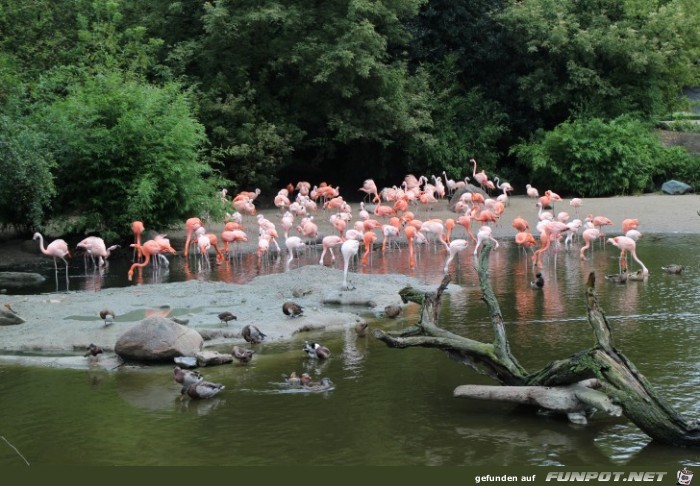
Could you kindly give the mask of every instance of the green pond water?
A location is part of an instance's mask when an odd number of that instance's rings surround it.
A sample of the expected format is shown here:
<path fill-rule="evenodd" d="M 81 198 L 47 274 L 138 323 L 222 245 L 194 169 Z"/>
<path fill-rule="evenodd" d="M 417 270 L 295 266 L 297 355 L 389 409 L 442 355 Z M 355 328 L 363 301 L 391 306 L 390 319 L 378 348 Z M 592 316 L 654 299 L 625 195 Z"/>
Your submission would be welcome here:
<path fill-rule="evenodd" d="M 595 414 L 587 426 L 570 424 L 565 418 L 542 416 L 529 409 L 507 404 L 454 399 L 451 394 L 456 386 L 471 383 L 494 384 L 490 379 L 448 359 L 446 353 L 429 349 L 391 350 L 371 336 L 358 337 L 352 330 L 307 333 L 290 342 L 261 344 L 250 366 L 228 365 L 202 369 L 207 379 L 225 384 L 225 390 L 211 400 L 182 400 L 170 365 L 104 371 L 99 369 L 56 369 L 0 364 L 0 436 L 0 465 L 23 465 L 25 458 L 31 465 L 308 465 L 629 466 L 663 465 L 668 467 L 700 465 L 700 451 L 655 445 L 627 419 Z M 615 332 L 615 342 L 666 399 L 685 416 L 700 417 L 700 281 L 698 236 L 646 235 L 637 252 L 652 274 L 646 282 L 611 283 L 601 277 L 617 271 L 617 249 L 597 245 L 589 261 L 580 262 L 577 251 L 547 255 L 541 270 L 547 283 L 542 291 L 529 287 L 534 271 L 519 249 L 506 241 L 491 256 L 491 279 L 503 313 L 514 354 L 529 371 L 594 344 L 585 315 L 584 289 L 586 276 L 593 269 L 598 275 L 598 296 Z M 492 341 L 492 332 L 478 286 L 471 252 L 460 255 L 459 264 L 450 266 L 455 286 L 443 302 L 441 326 L 477 340 Z M 397 258 L 398 251 L 373 254 L 371 273 L 410 273 L 438 286 L 445 257 L 444 249 L 423 248 L 415 271 L 407 268 L 407 258 Z M 322 393 L 306 393 L 282 387 L 280 374 L 294 371 L 332 378 L 336 388 Z M 174 262 L 165 276 L 144 273 L 144 284 L 183 280 L 190 277 L 226 280 L 231 275 L 213 267 L 210 273 L 185 271 L 183 263 Z M 409 306 L 398 320 L 370 320 L 371 326 L 396 331 L 417 321 L 418 306 Z M 322 364 L 308 359 L 301 350 L 304 340 L 319 341 L 330 348 L 333 356 Z M 258 274 L 284 270 L 284 257 L 260 267 L 250 263 L 249 273 L 231 280 L 238 286 Z M 99 287 L 126 285 L 119 262 L 111 262 L 107 275 L 100 276 Z M 672 262 L 687 266 L 682 275 L 665 275 L 660 267 Z M 80 289 L 87 278 L 76 270 L 71 276 L 72 290 Z M 318 253 L 299 264 L 318 263 Z M 47 274 L 53 284 L 53 264 Z"/>

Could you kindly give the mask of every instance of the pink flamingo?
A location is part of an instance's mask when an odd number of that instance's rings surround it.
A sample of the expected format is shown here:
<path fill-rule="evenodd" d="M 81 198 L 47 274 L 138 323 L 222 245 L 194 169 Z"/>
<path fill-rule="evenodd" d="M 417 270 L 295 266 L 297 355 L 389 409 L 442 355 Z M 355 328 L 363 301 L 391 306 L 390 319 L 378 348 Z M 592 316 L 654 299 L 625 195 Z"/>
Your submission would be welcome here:
<path fill-rule="evenodd" d="M 482 187 L 482 188 L 486 186 L 486 181 L 488 181 L 488 177 L 483 169 L 480 173 L 476 173 L 477 164 L 476 160 L 472 158 L 470 161 L 474 166 L 473 171 L 473 177 Z"/>
<path fill-rule="evenodd" d="M 143 262 L 139 262 L 132 264 L 128 272 L 128 280 L 131 281 L 133 276 L 134 270 L 136 268 L 142 268 L 146 266 L 150 261 L 151 257 L 158 254 L 162 251 L 162 247 L 157 241 L 153 240 L 148 240 L 139 248 L 144 256 L 145 257 Z M 175 249 L 172 249 L 171 253 L 175 253 Z M 134 246 L 135 244 L 130 245 Z"/>
<path fill-rule="evenodd" d="M 409 260 L 410 268 L 415 268 L 416 265 L 414 253 L 414 240 L 418 232 L 417 228 L 411 225 L 407 225 L 404 229 L 405 234 L 408 242 L 409 252 Z"/>
<path fill-rule="evenodd" d="M 580 260 L 586 260 L 585 253 L 586 250 L 591 247 L 592 241 L 598 239 L 602 234 L 599 229 L 595 228 L 588 228 L 582 232 L 582 237 L 585 243 L 585 244 L 580 250 Z"/>
<path fill-rule="evenodd" d="M 63 260 L 66 266 L 66 279 L 68 279 L 68 264 L 66 257 L 70 258 L 71 256 L 66 242 L 62 239 L 57 239 L 53 241 L 46 247 L 44 247 L 44 243 L 43 236 L 37 231 L 33 236 L 33 240 L 39 240 L 40 249 L 42 253 L 53 258 L 54 262 L 55 270 L 57 273 L 57 263 L 56 259 L 59 258 Z"/>
<path fill-rule="evenodd" d="M 223 240 L 224 251 L 227 255 L 231 256 L 231 252 L 229 250 L 229 246 L 231 243 L 242 242 L 248 242 L 247 234 L 243 231 L 239 229 L 235 230 L 226 230 L 222 232 L 221 237 L 222 242 Z"/>
<path fill-rule="evenodd" d="M 539 198 L 539 191 L 530 184 L 526 184 L 526 190 L 528 197 L 535 199 Z"/>
<path fill-rule="evenodd" d="M 362 265 L 367 265 L 370 252 L 371 252 L 373 243 L 376 241 L 377 237 L 376 233 L 373 231 L 366 231 L 363 236 L 363 242 L 365 247 L 365 251 L 362 258 Z"/>
<path fill-rule="evenodd" d="M 639 223 L 638 219 L 634 219 L 630 218 L 622 221 L 622 231 L 625 235 L 628 231 L 632 230 L 636 230 L 638 228 L 639 224 Z"/>
<path fill-rule="evenodd" d="M 449 255 L 445 262 L 444 269 L 444 273 L 448 273 L 448 268 L 450 263 L 455 257 L 459 253 L 465 250 L 469 246 L 469 241 L 465 239 L 456 239 L 451 241 L 449 245 Z"/>
<path fill-rule="evenodd" d="M 141 236 L 145 230 L 143 222 L 139 221 L 133 221 L 131 226 L 133 234 L 135 239 L 135 243 L 140 246 L 141 242 Z M 133 259 L 139 262 L 142 256 L 139 251 L 135 247 Z"/>
<path fill-rule="evenodd" d="M 340 236 L 334 235 L 327 235 L 322 240 L 322 244 L 323 250 L 318 264 L 323 265 L 324 257 L 327 251 L 329 251 L 333 262 L 335 261 L 335 257 L 333 252 L 333 248 L 343 244 L 342 243 L 346 240 Z"/>
<path fill-rule="evenodd" d="M 196 230 L 203 226 L 203 223 L 201 219 L 195 217 L 187 219 L 185 224 L 186 228 L 186 237 L 185 248 L 183 253 L 185 258 L 188 258 L 189 246 L 193 241 L 192 236 Z M 140 251 L 143 247 L 137 243 L 135 247 Z"/>
<path fill-rule="evenodd" d="M 345 291 L 349 289 L 347 278 L 348 271 L 350 260 L 356 256 L 359 250 L 360 241 L 354 239 L 349 239 L 342 243 L 341 252 L 343 256 L 344 262 L 344 267 L 343 288 Z"/>
<path fill-rule="evenodd" d="M 286 264 L 288 268 L 294 258 L 294 252 L 299 250 L 300 248 L 304 248 L 305 244 L 303 240 L 299 237 L 295 236 L 291 236 L 285 239 L 285 245 L 289 253 L 289 257 Z"/>
<path fill-rule="evenodd" d="M 647 268 L 643 263 L 637 256 L 636 251 L 636 244 L 635 240 L 626 236 L 618 236 L 613 238 L 609 238 L 607 241 L 611 243 L 621 250 L 620 259 L 621 263 L 625 258 L 626 252 L 630 253 L 635 261 L 642 267 L 644 277 L 647 276 L 649 272 Z M 627 271 L 626 264 L 625 265 L 624 271 Z"/>
<path fill-rule="evenodd" d="M 495 248 L 499 248 L 499 242 L 492 237 L 492 228 L 489 226 L 482 226 L 479 230 L 477 234 L 477 243 L 474 250 L 473 255 L 477 255 L 479 247 L 486 241 L 489 240 L 495 244 Z"/>
<path fill-rule="evenodd" d="M 362 191 L 368 195 L 373 196 L 372 201 L 374 203 L 379 203 L 380 200 L 377 187 L 373 179 L 366 179 L 364 182 L 362 187 L 357 190 Z"/>

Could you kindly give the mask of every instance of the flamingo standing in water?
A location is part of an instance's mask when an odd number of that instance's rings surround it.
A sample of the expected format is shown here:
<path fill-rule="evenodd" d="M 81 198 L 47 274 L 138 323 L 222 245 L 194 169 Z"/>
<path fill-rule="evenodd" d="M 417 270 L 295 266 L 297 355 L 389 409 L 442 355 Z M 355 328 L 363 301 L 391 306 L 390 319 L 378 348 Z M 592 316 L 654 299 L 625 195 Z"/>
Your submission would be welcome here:
<path fill-rule="evenodd" d="M 196 217 L 187 219 L 185 224 L 186 228 L 186 239 L 184 251 L 183 253 L 185 258 L 187 258 L 189 251 L 189 247 L 193 240 L 192 236 L 196 230 L 203 226 L 203 223 L 201 219 Z M 136 246 L 131 245 L 138 249 L 142 248 L 137 242 Z"/>
<path fill-rule="evenodd" d="M 363 186 L 357 190 L 367 193 L 367 195 L 372 196 L 372 203 L 378 203 L 381 201 L 378 194 L 378 189 L 373 179 L 367 179 L 363 182 Z"/>
<path fill-rule="evenodd" d="M 133 221 L 131 226 L 133 234 L 135 239 L 134 243 L 140 246 L 141 244 L 141 236 L 145 229 L 143 222 L 139 221 Z M 139 251 L 137 246 L 134 250 L 134 255 L 132 258 L 136 261 L 140 261 L 142 256 Z"/>
<path fill-rule="evenodd" d="M 582 237 L 584 241 L 585 245 L 580 249 L 580 260 L 586 260 L 585 253 L 586 250 L 591 247 L 592 241 L 598 239 L 602 234 L 599 229 L 595 228 L 588 228 L 582 232 Z"/>
<path fill-rule="evenodd" d="M 354 239 L 347 239 L 341 246 L 341 252 L 343 256 L 344 262 L 343 290 L 349 290 L 347 278 L 348 271 L 350 260 L 356 256 L 359 250 L 360 241 Z"/>
<path fill-rule="evenodd" d="M 482 226 L 479 230 L 477 234 L 477 243 L 473 253 L 476 257 L 479 248 L 485 241 L 489 240 L 495 243 L 495 248 L 499 248 L 499 242 L 492 237 L 492 228 L 489 226 Z"/>
<path fill-rule="evenodd" d="M 289 257 L 286 264 L 288 268 L 294 258 L 294 252 L 299 250 L 300 248 L 304 248 L 305 244 L 303 240 L 299 237 L 295 236 L 291 236 L 285 239 L 285 245 L 289 252 Z"/>
<path fill-rule="evenodd" d="M 335 256 L 333 252 L 333 248 L 341 245 L 345 241 L 343 237 L 335 235 L 327 235 L 322 240 L 322 244 L 323 250 L 318 264 L 323 265 L 324 257 L 327 251 L 329 251 L 333 262 L 335 261 Z"/>
<path fill-rule="evenodd" d="M 611 243 L 621 250 L 620 259 L 620 263 L 624 260 L 628 251 L 631 254 L 633 258 L 642 268 L 644 277 L 650 273 L 644 264 L 638 257 L 636 253 L 636 243 L 634 239 L 626 236 L 618 236 L 613 238 L 609 238 L 607 242 Z M 624 271 L 627 272 L 626 263 L 625 265 Z"/>
<path fill-rule="evenodd" d="M 142 268 L 146 266 L 150 261 L 151 257 L 159 254 L 163 249 L 163 247 L 157 241 L 153 240 L 148 240 L 142 245 L 138 248 L 145 257 L 143 262 L 139 262 L 132 264 L 128 272 L 128 280 L 131 281 L 133 277 L 134 269 L 137 267 Z M 175 250 L 171 248 L 169 251 L 174 254 Z M 130 246 L 135 247 L 135 243 Z"/>
<path fill-rule="evenodd" d="M 456 239 L 451 241 L 449 245 L 449 255 L 445 263 L 443 271 L 447 273 L 450 262 L 461 252 L 465 250 L 469 246 L 469 241 L 465 239 Z"/>
<path fill-rule="evenodd" d="M 44 243 L 43 236 L 37 231 L 33 236 L 34 240 L 39 240 L 40 249 L 42 253 L 53 258 L 55 268 L 56 276 L 58 271 L 56 258 L 59 258 L 63 260 L 66 266 L 66 280 L 68 283 L 68 264 L 66 257 L 70 258 L 71 256 L 68 245 L 64 239 L 57 239 L 53 241 L 46 247 L 44 247 Z"/>

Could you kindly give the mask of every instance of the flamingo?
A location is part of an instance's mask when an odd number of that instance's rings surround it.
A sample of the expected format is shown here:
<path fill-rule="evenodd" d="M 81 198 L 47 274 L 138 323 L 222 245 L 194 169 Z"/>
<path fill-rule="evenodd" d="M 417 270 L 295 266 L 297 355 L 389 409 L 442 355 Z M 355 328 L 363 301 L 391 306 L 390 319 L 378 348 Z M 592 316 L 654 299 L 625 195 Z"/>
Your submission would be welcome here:
<path fill-rule="evenodd" d="M 574 198 L 569 202 L 570 206 L 574 208 L 575 215 L 578 216 L 578 211 L 581 206 L 582 208 L 583 202 L 581 198 Z"/>
<path fill-rule="evenodd" d="M 367 179 L 363 182 L 363 186 L 357 190 L 365 192 L 368 196 L 373 196 L 372 201 L 374 203 L 379 203 L 380 200 L 377 187 L 373 179 Z"/>
<path fill-rule="evenodd" d="M 341 252 L 343 256 L 344 261 L 344 265 L 343 290 L 349 290 L 347 278 L 348 271 L 350 260 L 358 254 L 360 242 L 355 239 L 347 239 L 341 246 Z"/>
<path fill-rule="evenodd" d="M 588 228 L 582 232 L 582 237 L 584 241 L 585 245 L 580 249 L 580 259 L 586 261 L 585 252 L 591 245 L 592 241 L 598 239 L 602 234 L 600 230 L 596 228 Z"/>
<path fill-rule="evenodd" d="M 231 243 L 242 242 L 247 242 L 248 240 L 247 236 L 245 232 L 241 230 L 226 230 L 222 232 L 221 237 L 224 247 L 224 251 L 227 255 L 231 256 L 231 252 L 229 250 L 229 246 Z"/>
<path fill-rule="evenodd" d="M 286 264 L 288 268 L 294 257 L 295 249 L 297 252 L 299 248 L 303 248 L 305 245 L 304 241 L 300 237 L 292 236 L 285 239 L 285 245 L 289 252 L 289 257 Z"/>
<path fill-rule="evenodd" d="M 365 247 L 365 251 L 362 258 L 362 266 L 367 265 L 369 255 L 372 249 L 372 245 L 377 238 L 376 232 L 375 234 L 374 231 L 366 231 L 363 236 L 363 242 Z"/>
<path fill-rule="evenodd" d="M 609 238 L 607 241 L 615 246 L 621 250 L 620 261 L 624 259 L 627 252 L 631 253 L 633 258 L 642 268 L 644 276 L 647 276 L 649 272 L 647 268 L 644 264 L 638 257 L 636 253 L 636 244 L 635 240 L 626 236 L 618 236 L 613 238 Z M 626 267 L 624 270 L 626 271 Z"/>
<path fill-rule="evenodd" d="M 329 251 L 333 262 L 335 261 L 335 257 L 333 252 L 333 248 L 338 246 L 342 244 L 345 240 L 341 236 L 333 235 L 327 235 L 322 240 L 322 244 L 323 250 L 318 264 L 323 265 L 323 262 L 326 251 Z"/>
<path fill-rule="evenodd" d="M 499 248 L 499 242 L 492 237 L 492 230 L 490 226 L 482 226 L 479 230 L 477 234 L 477 243 L 473 253 L 476 257 L 479 247 L 486 241 L 489 240 L 495 243 L 495 248 Z"/>
<path fill-rule="evenodd" d="M 44 243 L 43 236 L 37 231 L 33 236 L 33 240 L 39 240 L 40 249 L 42 253 L 53 258 L 56 273 L 57 275 L 57 263 L 56 259 L 59 258 L 63 260 L 66 266 L 66 279 L 68 282 L 68 264 L 66 257 L 70 258 L 71 256 L 66 242 L 62 239 L 57 239 L 53 241 L 46 247 L 44 247 Z"/>
<path fill-rule="evenodd" d="M 461 252 L 465 250 L 469 246 L 469 241 L 465 239 L 456 239 L 451 241 L 449 245 L 449 255 L 445 263 L 443 271 L 447 273 L 450 262 Z"/>
<path fill-rule="evenodd" d="M 414 240 L 417 236 L 418 230 L 415 226 L 407 225 L 404 229 L 405 234 L 408 242 L 409 252 L 409 260 L 410 268 L 415 268 L 416 264 L 414 254 Z"/>
<path fill-rule="evenodd" d="M 143 222 L 139 221 L 133 221 L 131 226 L 134 237 L 134 241 L 137 245 L 141 245 L 141 235 L 145 230 Z M 135 247 L 133 259 L 139 261 L 142 256 Z"/>
<path fill-rule="evenodd" d="M 192 242 L 192 237 L 195 231 L 204 225 L 200 218 L 193 217 L 186 220 L 185 227 L 186 225 L 186 237 L 185 248 L 183 253 L 185 258 L 187 258 L 189 251 L 189 247 Z M 142 246 L 137 243 L 135 247 L 139 252 Z"/>
<path fill-rule="evenodd" d="M 530 184 L 526 184 L 526 190 L 528 197 L 535 199 L 537 199 L 541 196 L 539 196 L 539 191 Z"/>
<path fill-rule="evenodd" d="M 137 267 L 142 268 L 146 266 L 150 261 L 151 257 L 158 254 L 162 251 L 162 247 L 157 241 L 153 240 L 148 240 L 142 245 L 138 248 L 142 253 L 145 257 L 143 262 L 139 262 L 132 264 L 128 272 L 128 280 L 131 281 L 133 276 L 134 270 Z M 175 253 L 175 249 L 171 249 L 171 253 Z M 135 244 L 130 245 L 135 247 Z"/>
<path fill-rule="evenodd" d="M 638 228 L 639 224 L 639 223 L 638 219 L 635 219 L 629 218 L 622 221 L 622 231 L 625 235 L 628 231 L 632 230 L 636 230 Z"/>
<path fill-rule="evenodd" d="M 486 174 L 484 170 L 478 173 L 476 172 L 477 164 L 476 160 L 472 158 L 470 161 L 474 166 L 473 171 L 473 177 L 482 187 L 483 188 L 488 180 L 488 176 Z"/>

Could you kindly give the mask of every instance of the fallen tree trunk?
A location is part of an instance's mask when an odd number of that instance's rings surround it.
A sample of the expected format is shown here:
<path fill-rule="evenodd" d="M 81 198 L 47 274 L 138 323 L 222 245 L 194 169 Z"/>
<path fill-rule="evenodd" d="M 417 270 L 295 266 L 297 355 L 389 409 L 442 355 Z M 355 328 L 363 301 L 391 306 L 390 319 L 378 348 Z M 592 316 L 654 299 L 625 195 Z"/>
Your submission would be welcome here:
<path fill-rule="evenodd" d="M 577 353 L 566 359 L 552 362 L 536 372 L 528 373 L 512 355 L 499 305 L 491 287 L 488 272 L 488 259 L 492 247 L 490 243 L 482 249 L 477 268 L 484 301 L 488 308 L 494 335 L 493 343 L 484 343 L 446 331 L 437 325 L 441 297 L 449 283 L 449 276 L 445 277 L 436 292 L 419 292 L 409 286 L 398 292 L 405 302 L 411 301 L 421 305 L 421 316 L 416 325 L 394 335 L 378 330 L 373 334 L 388 346 L 398 348 L 418 346 L 436 348 L 447 352 L 451 358 L 491 377 L 503 386 L 483 386 L 465 385 L 455 388 L 455 397 L 507 401 L 533 405 L 550 412 L 567 414 L 572 421 L 585 424 L 585 417 L 597 410 L 614 415 L 623 414 L 654 440 L 676 446 L 700 446 L 700 425 L 697 420 L 686 420 L 655 392 L 647 380 L 625 356 L 614 347 L 612 330 L 603 311 L 599 307 L 595 291 L 595 274 L 589 274 L 586 297 L 589 321 L 596 340 L 596 346 Z"/>

